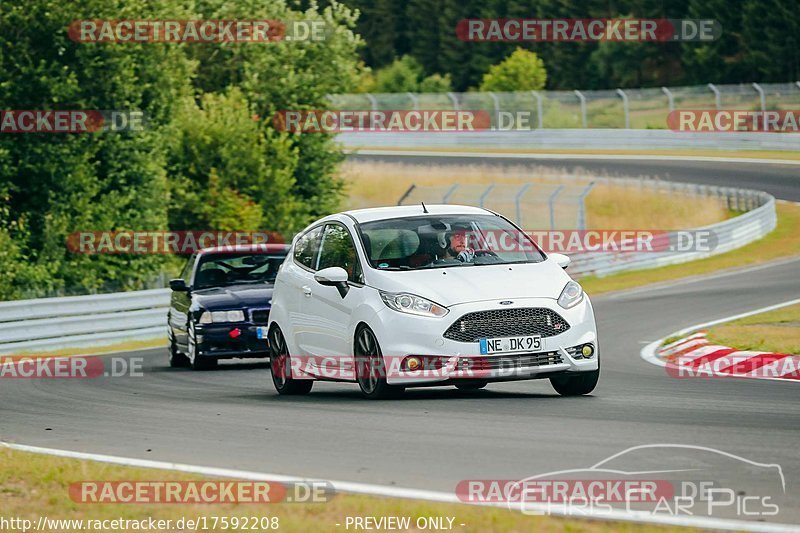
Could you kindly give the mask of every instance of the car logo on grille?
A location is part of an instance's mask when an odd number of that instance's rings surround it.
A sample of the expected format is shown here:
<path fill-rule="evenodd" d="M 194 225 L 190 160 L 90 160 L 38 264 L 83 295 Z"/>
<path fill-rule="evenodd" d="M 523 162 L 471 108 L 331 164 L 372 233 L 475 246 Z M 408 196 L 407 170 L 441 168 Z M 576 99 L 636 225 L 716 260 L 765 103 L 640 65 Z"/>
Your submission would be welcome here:
<path fill-rule="evenodd" d="M 513 301 L 500 301 L 499 304 L 502 305 L 512 305 L 513 303 Z"/>

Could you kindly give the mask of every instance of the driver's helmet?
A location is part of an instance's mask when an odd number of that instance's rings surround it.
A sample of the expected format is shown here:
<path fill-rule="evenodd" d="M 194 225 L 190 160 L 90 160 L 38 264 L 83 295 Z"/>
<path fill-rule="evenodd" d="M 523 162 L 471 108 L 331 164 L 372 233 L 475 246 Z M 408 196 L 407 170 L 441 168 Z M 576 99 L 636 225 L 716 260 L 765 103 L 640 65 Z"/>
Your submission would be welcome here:
<path fill-rule="evenodd" d="M 439 244 L 444 249 L 452 248 L 459 256 L 462 254 L 468 254 L 467 259 L 471 259 L 474 255 L 469 246 L 469 234 L 472 230 L 470 223 L 458 223 L 452 225 L 449 229 L 439 234 Z"/>

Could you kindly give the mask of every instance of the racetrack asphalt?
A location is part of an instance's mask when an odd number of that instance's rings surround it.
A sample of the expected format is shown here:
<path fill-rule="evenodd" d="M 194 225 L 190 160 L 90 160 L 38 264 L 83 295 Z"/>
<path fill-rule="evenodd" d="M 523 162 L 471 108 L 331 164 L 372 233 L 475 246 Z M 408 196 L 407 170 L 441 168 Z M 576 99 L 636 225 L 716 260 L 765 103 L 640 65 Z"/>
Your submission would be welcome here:
<path fill-rule="evenodd" d="M 613 177 L 618 176 L 645 176 L 671 181 L 677 181 L 729 187 L 739 187 L 768 192 L 777 198 L 792 201 L 800 201 L 800 164 L 792 165 L 773 163 L 756 163 L 740 161 L 696 161 L 654 157 L 648 160 L 634 159 L 592 159 L 590 155 L 584 159 L 571 156 L 567 159 L 556 157 L 549 159 L 541 155 L 534 159 L 501 156 L 488 159 L 464 156 L 418 155 L 411 156 L 397 155 L 368 155 L 350 154 L 347 160 L 429 165 L 471 165 L 556 168 L 584 174 Z"/>
<path fill-rule="evenodd" d="M 598 323 L 602 366 L 600 383 L 591 397 L 559 398 L 546 380 L 491 384 L 483 391 L 463 392 L 450 388 L 411 389 L 399 400 L 374 402 L 361 399 L 356 384 L 316 383 L 310 395 L 303 397 L 278 397 L 272 385 L 267 365 L 262 362 L 223 362 L 218 370 L 203 372 L 168 368 L 166 348 L 121 354 L 127 360 L 142 359 L 142 377 L 48 380 L 0 379 L 0 440 L 37 446 L 282 474 L 452 492 L 461 479 L 517 479 L 563 469 L 586 468 L 631 446 L 668 443 L 710 447 L 759 462 L 781 465 L 786 481 L 786 495 L 800 492 L 800 419 L 798 383 L 733 379 L 676 379 L 640 358 L 640 349 L 647 343 L 688 326 L 800 297 L 800 259 L 763 267 L 593 298 Z M 774 487 L 756 483 L 746 468 L 725 471 L 730 486 L 749 491 L 774 491 Z M 778 515 L 766 520 L 800 524 L 800 499 L 788 496 Z M 791 188 L 791 173 L 774 172 L 774 183 L 791 189 L 786 199 L 800 198 L 800 180 Z M 741 169 L 737 164 L 727 183 L 769 190 L 755 183 L 740 183 L 735 177 Z M 722 511 L 720 517 L 735 518 L 730 512 Z M 686 456 L 685 464 L 701 460 Z"/>

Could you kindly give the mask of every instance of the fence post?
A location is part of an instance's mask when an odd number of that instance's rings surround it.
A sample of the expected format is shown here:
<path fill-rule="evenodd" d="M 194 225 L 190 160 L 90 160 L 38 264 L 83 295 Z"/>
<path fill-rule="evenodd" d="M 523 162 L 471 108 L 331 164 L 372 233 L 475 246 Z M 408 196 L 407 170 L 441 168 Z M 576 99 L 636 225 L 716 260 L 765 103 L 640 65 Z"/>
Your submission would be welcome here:
<path fill-rule="evenodd" d="M 623 103 L 625 122 L 625 129 L 630 129 L 629 103 L 628 97 L 625 92 L 621 89 L 617 87 L 616 91 L 619 96 L 621 96 Z"/>
<path fill-rule="evenodd" d="M 403 204 L 403 203 L 416 187 L 416 185 L 412 184 L 409 188 L 401 197 L 398 201 L 397 204 L 398 206 Z"/>
<path fill-rule="evenodd" d="M 454 184 L 445 194 L 442 199 L 442 204 L 447 204 L 450 197 L 455 191 L 459 186 L 459 184 Z"/>
<path fill-rule="evenodd" d="M 661 86 L 661 89 L 663 93 L 667 96 L 668 102 L 668 108 L 670 113 L 675 110 L 674 109 L 674 100 L 672 92 L 666 87 Z"/>
<path fill-rule="evenodd" d="M 454 112 L 459 110 L 459 105 L 457 100 L 453 92 L 447 92 L 447 95 L 451 100 L 453 104 L 453 108 Z"/>
<path fill-rule="evenodd" d="M 483 208 L 485 199 L 490 192 L 492 191 L 495 186 L 495 184 L 491 184 L 481 195 L 479 199 L 479 207 Z"/>
<path fill-rule="evenodd" d="M 555 229 L 555 214 L 554 209 L 555 205 L 555 201 L 558 195 L 565 187 L 565 185 L 561 185 L 551 194 L 548 201 L 550 213 L 550 228 L 551 230 Z"/>
<path fill-rule="evenodd" d="M 582 127 L 587 129 L 587 118 L 586 101 L 584 95 L 578 90 L 574 90 L 574 94 L 578 97 L 580 104 L 582 119 Z"/>
<path fill-rule="evenodd" d="M 491 98 L 492 98 L 493 102 L 494 109 L 495 115 L 495 120 L 497 120 L 499 113 L 500 107 L 499 103 L 499 99 L 497 97 L 494 92 L 490 91 L 488 93 Z"/>
<path fill-rule="evenodd" d="M 714 84 L 710 83 L 706 86 L 714 93 L 715 99 L 715 106 L 716 110 L 720 110 L 721 106 L 720 92 L 719 91 Z"/>
<path fill-rule="evenodd" d="M 752 85 L 754 89 L 758 92 L 760 100 L 761 111 L 764 112 L 766 111 L 766 105 L 765 94 L 763 90 L 759 84 L 753 81 Z"/>
<path fill-rule="evenodd" d="M 365 93 L 365 95 L 368 99 L 370 102 L 372 111 L 377 111 L 378 107 L 377 101 L 375 97 L 371 94 L 369 93 Z"/>
<path fill-rule="evenodd" d="M 412 102 L 413 107 L 414 111 L 419 110 L 419 104 L 418 97 L 412 93 L 410 92 L 405 93 L 408 95 Z"/>
<path fill-rule="evenodd" d="M 522 218 L 521 210 L 521 206 L 520 202 L 522 197 L 525 193 L 531 186 L 531 183 L 527 183 L 520 189 L 515 197 L 516 218 L 515 222 L 520 226 Z"/>
<path fill-rule="evenodd" d="M 538 129 L 543 129 L 543 109 L 542 100 L 540 95 L 537 91 L 533 90 L 532 93 L 537 101 L 537 109 Z"/>
<path fill-rule="evenodd" d="M 579 204 L 578 219 L 578 230 L 585 230 L 585 199 L 594 186 L 596 182 L 590 182 L 587 186 L 581 193 L 578 200 Z"/>

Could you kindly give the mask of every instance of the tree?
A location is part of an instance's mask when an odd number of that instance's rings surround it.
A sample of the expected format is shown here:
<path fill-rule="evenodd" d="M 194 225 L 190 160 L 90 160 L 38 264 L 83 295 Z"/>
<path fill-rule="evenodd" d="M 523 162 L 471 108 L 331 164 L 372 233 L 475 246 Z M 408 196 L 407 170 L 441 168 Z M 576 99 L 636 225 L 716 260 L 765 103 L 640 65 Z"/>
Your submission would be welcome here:
<path fill-rule="evenodd" d="M 480 87 L 480 91 L 517 91 L 540 90 L 545 86 L 547 75 L 543 61 L 534 53 L 518 47 L 513 53 L 500 63 L 491 67 L 484 76 Z"/>
<path fill-rule="evenodd" d="M 75 287 L 94 289 L 110 283 L 135 288 L 162 269 L 165 258 L 152 255 L 90 255 L 74 253 L 67 248 L 67 238 L 72 232 L 100 230 L 162 230 L 166 228 L 165 194 L 167 177 L 164 168 L 164 126 L 170 119 L 175 101 L 192 91 L 189 83 L 192 66 L 180 48 L 163 44 L 131 45 L 73 43 L 67 35 L 68 23 L 76 19 L 161 18 L 190 18 L 180 9 L 166 9 L 163 2 L 135 8 L 119 0 L 81 0 L 74 2 L 41 0 L 23 3 L 4 2 L 0 19 L 0 69 L 4 74 L 0 95 L 4 109 L 52 109 L 141 110 L 147 118 L 147 129 L 137 132 L 3 134 L 0 139 L 0 188 L 7 197 L 3 228 L 16 244 L 12 247 L 21 271 L 44 270 L 48 276 L 17 276 L 13 293 L 0 294 L 6 297 L 32 292 L 58 291 Z"/>

